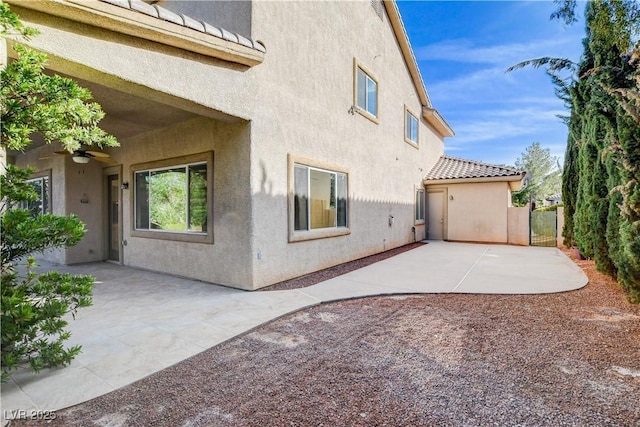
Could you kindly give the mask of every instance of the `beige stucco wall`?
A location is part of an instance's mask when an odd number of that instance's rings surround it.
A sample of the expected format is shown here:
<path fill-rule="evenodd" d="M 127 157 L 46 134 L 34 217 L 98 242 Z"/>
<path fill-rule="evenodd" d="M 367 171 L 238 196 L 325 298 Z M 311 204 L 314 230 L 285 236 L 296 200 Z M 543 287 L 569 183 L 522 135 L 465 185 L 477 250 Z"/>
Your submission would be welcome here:
<path fill-rule="evenodd" d="M 508 207 L 508 244 L 529 246 L 530 229 L 529 220 L 530 216 L 529 207 Z"/>
<path fill-rule="evenodd" d="M 251 236 L 248 214 L 250 201 L 249 190 L 249 124 L 231 124 L 204 118 L 199 118 L 165 129 L 160 129 L 134 138 L 121 140 L 119 148 L 107 150 L 115 161 L 122 165 L 122 180 L 130 183 L 129 189 L 121 192 L 123 210 L 122 215 L 123 239 L 127 244 L 122 247 L 124 264 L 247 289 L 252 281 L 250 268 L 246 268 L 251 264 L 249 249 Z M 188 243 L 131 236 L 132 224 L 133 183 L 131 165 L 204 152 L 214 151 L 214 204 L 214 244 Z M 94 261 L 105 259 L 104 212 L 103 199 L 104 195 L 103 164 L 93 160 L 86 164 L 75 164 L 69 156 L 54 155 L 55 146 L 43 146 L 18 157 L 17 166 L 31 166 L 38 171 L 52 169 L 52 214 L 75 213 L 86 225 L 87 233 L 79 244 L 64 251 L 49 251 L 44 258 L 54 262 L 69 264 Z"/>
<path fill-rule="evenodd" d="M 248 71 L 255 86 L 256 108 L 251 114 L 252 120 L 252 228 L 256 230 L 253 247 L 255 286 L 261 286 L 408 243 L 413 240 L 415 186 L 421 185 L 422 178 L 443 152 L 443 142 L 421 121 L 419 150 L 404 141 L 404 105 L 419 115 L 421 106 L 386 16 L 381 20 L 368 2 L 255 2 L 253 34 L 266 42 L 268 52 L 264 63 Z M 292 243 L 288 242 L 287 191 L 287 154 L 349 170 L 349 235 Z M 357 113 L 350 115 L 349 110 L 353 103 L 354 59 L 368 70 L 378 82 L 379 98 L 379 124 Z M 424 224 L 417 227 L 417 239 L 424 238 Z M 393 224 L 389 227 L 389 216 L 393 216 Z"/>
<path fill-rule="evenodd" d="M 103 246 L 103 200 L 102 165 L 94 161 L 86 164 L 78 164 L 73 162 L 71 156 L 61 156 L 65 163 L 65 211 L 75 213 L 84 223 L 87 231 L 81 242 L 77 245 L 68 249 L 65 254 L 65 263 L 70 264 L 95 261 L 100 261 L 104 259 Z"/>
<path fill-rule="evenodd" d="M 46 145 L 30 150 L 19 156 L 15 156 L 15 164 L 20 167 L 32 167 L 35 173 L 51 171 L 51 180 L 50 184 L 51 200 L 51 213 L 57 215 L 67 215 L 66 202 L 67 198 L 65 189 L 67 177 L 65 173 L 65 157 L 57 155 L 52 152 L 60 147 Z M 65 263 L 66 259 L 66 254 L 64 250 L 58 249 L 45 251 L 47 252 L 42 254 L 44 259 L 57 263 Z M 83 246 L 83 241 L 78 244 Z M 84 220 L 84 218 L 79 219 Z"/>
<path fill-rule="evenodd" d="M 425 224 L 414 224 L 415 189 L 444 151 L 443 140 L 421 118 L 418 149 L 404 141 L 404 106 L 420 117 L 422 107 L 386 15 L 381 20 L 368 1 L 353 2 L 253 2 L 251 36 L 264 42 L 268 50 L 263 63 L 249 69 L 162 45 L 31 12 L 25 12 L 42 33 L 32 41 L 36 47 L 51 54 L 51 69 L 137 95 L 168 103 L 165 94 L 190 101 L 175 106 L 212 117 L 231 118 L 236 124 L 203 118 L 168 129 L 162 129 L 120 142 L 122 147 L 111 151 L 115 160 L 122 163 L 124 177 L 131 182 L 130 167 L 134 164 L 210 150 L 214 150 L 214 243 L 210 245 L 131 237 L 131 190 L 123 192 L 124 264 L 245 288 L 255 288 L 412 242 L 414 225 L 418 241 L 425 237 Z M 288 225 L 288 156 L 303 157 L 349 171 L 349 235 L 290 243 Z M 349 109 L 353 106 L 354 60 L 367 69 L 378 82 L 378 124 Z M 69 184 L 67 208 L 90 209 L 74 203 L 80 190 Z M 89 240 L 70 257 L 89 256 L 95 242 Z M 63 176 L 69 180 L 73 174 L 73 164 Z"/>
<path fill-rule="evenodd" d="M 445 223 L 447 228 L 446 236 L 447 240 L 458 241 L 508 243 L 508 212 L 509 202 L 506 196 L 509 192 L 508 182 L 485 182 L 483 183 L 464 183 L 434 186 L 428 188 L 446 188 L 447 194 Z"/>
<path fill-rule="evenodd" d="M 249 187 L 249 124 L 229 124 L 205 118 L 199 118 L 166 129 L 162 129 L 121 142 L 121 147 L 112 151 L 114 159 L 122 163 L 124 179 L 130 183 L 129 189 L 122 192 L 123 211 L 123 239 L 128 243 L 123 248 L 123 258 L 126 265 L 164 272 L 237 287 L 247 287 L 252 282 L 250 266 L 251 262 L 249 250 L 251 235 L 248 214 L 250 202 Z M 213 244 L 174 241 L 132 236 L 133 177 L 131 170 L 131 165 L 199 153 L 213 151 L 214 155 L 213 210 L 213 226 L 214 240 Z"/>
<path fill-rule="evenodd" d="M 188 109 L 197 109 L 197 113 L 214 115 L 219 112 L 247 120 L 255 107 L 251 101 L 252 97 L 246 72 L 248 67 L 219 60 L 150 41 L 21 8 L 16 5 L 11 8 L 18 11 L 25 22 L 40 31 L 40 35 L 30 40 L 29 45 L 49 55 L 48 68 L 125 92 L 154 99 L 160 102 L 169 102 L 178 107 Z"/>

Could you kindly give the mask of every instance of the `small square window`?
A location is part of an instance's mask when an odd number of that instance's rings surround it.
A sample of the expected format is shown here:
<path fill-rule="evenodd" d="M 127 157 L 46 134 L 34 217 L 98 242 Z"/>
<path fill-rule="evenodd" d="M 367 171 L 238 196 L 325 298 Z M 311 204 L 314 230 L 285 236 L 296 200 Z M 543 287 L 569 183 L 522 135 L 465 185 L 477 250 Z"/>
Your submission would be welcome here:
<path fill-rule="evenodd" d="M 405 109 L 405 141 L 413 144 L 418 145 L 419 143 L 418 131 L 419 127 L 419 122 L 416 116 L 407 109 Z"/>

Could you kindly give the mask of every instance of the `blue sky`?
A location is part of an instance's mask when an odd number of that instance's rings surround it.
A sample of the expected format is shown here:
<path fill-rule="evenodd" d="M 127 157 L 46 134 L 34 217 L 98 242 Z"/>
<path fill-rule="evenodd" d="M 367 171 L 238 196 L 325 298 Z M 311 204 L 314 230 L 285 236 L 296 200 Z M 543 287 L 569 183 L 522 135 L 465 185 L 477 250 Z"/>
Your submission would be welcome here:
<path fill-rule="evenodd" d="M 549 16 L 556 8 L 553 1 L 397 1 L 400 11 L 432 104 L 444 117 L 456 133 L 455 137 L 445 139 L 445 154 L 492 163 L 513 165 L 527 146 L 536 141 L 563 161 L 567 134 L 567 128 L 556 115 L 568 113 L 561 102 L 555 95 L 551 81 L 542 69 L 535 70 L 531 68 L 504 73 L 508 67 L 524 60 L 546 56 L 566 57 L 578 62 L 582 49 L 584 26 L 581 13 L 579 22 L 567 27 L 559 20 L 550 21 Z M 583 12 L 583 3 L 578 5 L 578 11 Z"/>

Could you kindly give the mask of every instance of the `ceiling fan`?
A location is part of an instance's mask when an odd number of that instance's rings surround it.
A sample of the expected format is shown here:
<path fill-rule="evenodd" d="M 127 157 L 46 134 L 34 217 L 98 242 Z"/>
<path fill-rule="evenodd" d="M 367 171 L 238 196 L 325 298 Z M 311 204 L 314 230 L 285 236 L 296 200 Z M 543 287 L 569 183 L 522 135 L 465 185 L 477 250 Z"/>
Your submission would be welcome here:
<path fill-rule="evenodd" d="M 76 150 L 72 153 L 63 149 L 62 151 L 55 151 L 55 154 L 62 155 L 71 155 L 74 162 L 84 164 L 88 163 L 90 159 L 94 159 L 100 162 L 108 164 L 117 164 L 117 162 L 112 159 L 109 154 L 103 152 L 86 150 Z"/>

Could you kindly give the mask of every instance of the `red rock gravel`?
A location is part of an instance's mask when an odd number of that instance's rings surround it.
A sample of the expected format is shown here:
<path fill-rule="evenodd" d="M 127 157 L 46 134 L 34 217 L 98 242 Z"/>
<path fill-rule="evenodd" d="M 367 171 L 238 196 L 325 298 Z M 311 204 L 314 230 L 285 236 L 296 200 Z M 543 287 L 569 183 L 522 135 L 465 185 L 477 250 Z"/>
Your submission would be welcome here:
<path fill-rule="evenodd" d="M 58 418 L 50 425 L 66 426 L 485 426 L 489 425 L 556 426 L 640 426 L 640 306 L 629 304 L 620 288 L 610 279 L 595 272 L 592 261 L 578 261 L 592 282 L 585 289 L 561 294 L 512 296 L 454 294 L 365 298 L 317 306 L 280 319 L 112 393 L 57 413 Z"/>

